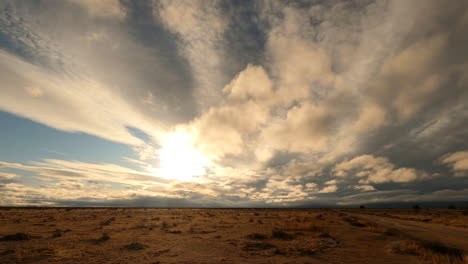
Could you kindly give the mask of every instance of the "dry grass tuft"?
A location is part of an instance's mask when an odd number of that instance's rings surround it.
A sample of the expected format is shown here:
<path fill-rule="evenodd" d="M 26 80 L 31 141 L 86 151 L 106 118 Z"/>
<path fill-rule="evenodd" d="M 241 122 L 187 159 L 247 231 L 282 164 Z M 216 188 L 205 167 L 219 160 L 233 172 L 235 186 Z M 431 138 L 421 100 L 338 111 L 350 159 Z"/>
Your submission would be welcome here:
<path fill-rule="evenodd" d="M 123 247 L 124 249 L 132 251 L 141 250 L 145 249 L 147 247 L 143 244 L 138 242 L 134 242 L 129 244 Z"/>
<path fill-rule="evenodd" d="M 266 240 L 267 238 L 267 236 L 262 234 L 256 233 L 251 233 L 253 234 L 249 234 L 247 237 L 252 240 Z"/>
<path fill-rule="evenodd" d="M 103 226 L 110 225 L 114 220 L 115 222 L 115 217 L 112 217 L 107 220 L 100 223 L 102 224 L 99 225 Z"/>
<path fill-rule="evenodd" d="M 310 228 L 310 231 L 318 233 L 327 232 L 329 231 L 324 227 L 320 225 L 312 224 Z"/>
<path fill-rule="evenodd" d="M 326 232 L 322 232 L 319 236 L 319 237 L 324 238 L 332 238 L 332 237 L 329 233 L 328 231 L 324 231 Z"/>
<path fill-rule="evenodd" d="M 254 251 L 265 250 L 269 249 L 276 248 L 276 246 L 272 244 L 263 242 L 260 243 L 256 242 L 249 242 L 248 241 L 242 249 L 242 250 L 247 251 Z"/>
<path fill-rule="evenodd" d="M 165 221 L 164 220 L 161 224 L 160 230 L 161 229 L 162 230 L 166 230 L 169 226 L 169 224 Z"/>
<path fill-rule="evenodd" d="M 180 230 L 167 230 L 164 232 L 168 233 L 173 234 L 180 234 L 183 232 Z"/>
<path fill-rule="evenodd" d="M 62 235 L 62 231 L 58 229 L 55 231 L 54 232 L 52 235 L 52 238 L 55 238 L 63 236 Z"/>
<path fill-rule="evenodd" d="M 0 253 L 0 255 L 6 255 L 11 254 L 17 252 L 13 249 L 7 249 L 3 251 Z"/>
<path fill-rule="evenodd" d="M 31 236 L 25 233 L 17 233 L 15 234 L 6 235 L 0 240 L 7 241 L 21 241 L 28 240 L 32 237 Z"/>
<path fill-rule="evenodd" d="M 397 254 L 408 255 L 420 255 L 420 248 L 418 244 L 414 241 L 397 241 L 391 244 L 390 251 Z"/>
<path fill-rule="evenodd" d="M 368 226 L 364 223 L 363 223 L 358 219 L 354 217 L 345 217 L 342 219 L 350 224 L 350 225 L 358 227 L 366 227 Z"/>
<path fill-rule="evenodd" d="M 110 239 L 110 237 L 107 233 L 103 233 L 101 237 L 101 238 L 98 239 L 98 241 L 103 241 L 101 242 L 106 241 Z"/>
<path fill-rule="evenodd" d="M 408 240 L 406 241 L 398 241 L 394 243 L 391 247 L 391 251 L 398 254 L 419 255 L 426 259 L 430 259 L 435 264 L 444 264 L 448 263 L 453 264 L 460 264 L 464 263 L 464 255 L 463 250 L 456 248 L 449 247 L 439 242 L 420 240 Z"/>
<path fill-rule="evenodd" d="M 278 229 L 273 229 L 272 232 L 272 238 L 284 240 L 291 240 L 295 238 L 295 236 L 291 234 L 290 234 Z"/>
<path fill-rule="evenodd" d="M 317 254 L 317 250 L 306 248 L 300 248 L 296 251 L 298 251 L 300 255 L 307 256 L 312 256 Z"/>
<path fill-rule="evenodd" d="M 399 230 L 392 228 L 387 228 L 383 233 L 384 235 L 389 236 L 396 236 L 401 235 L 401 232 Z"/>
<path fill-rule="evenodd" d="M 445 245 L 440 242 L 426 241 L 417 241 L 422 250 L 424 256 L 428 258 L 432 259 L 433 263 L 437 264 L 448 263 L 455 264 L 464 263 L 464 255 L 463 250 L 456 248 L 449 247 Z"/>

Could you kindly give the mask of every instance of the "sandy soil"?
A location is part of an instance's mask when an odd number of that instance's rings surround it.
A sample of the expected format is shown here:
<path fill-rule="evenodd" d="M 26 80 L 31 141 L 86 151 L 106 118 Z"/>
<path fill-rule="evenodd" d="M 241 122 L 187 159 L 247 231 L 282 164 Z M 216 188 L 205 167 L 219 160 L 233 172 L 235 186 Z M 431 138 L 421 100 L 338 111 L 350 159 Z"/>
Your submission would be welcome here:
<path fill-rule="evenodd" d="M 468 229 L 462 225 L 425 221 L 401 220 L 401 211 L 384 210 L 376 211 L 371 209 L 359 210 L 316 209 L 304 210 L 260 209 L 131 209 L 125 208 L 97 209 L 9 209 L 0 209 L 0 263 L 451 263 L 463 263 L 463 257 L 450 255 L 463 253 L 466 257 L 468 238 Z M 435 252 L 422 241 L 439 241 L 450 248 Z M 415 220 L 420 213 L 408 210 L 404 215 L 414 214 Z M 457 211 L 457 218 L 465 219 L 461 211 Z M 434 210 L 430 213 L 444 215 L 443 211 Z M 450 249 L 459 248 L 456 252 Z"/>

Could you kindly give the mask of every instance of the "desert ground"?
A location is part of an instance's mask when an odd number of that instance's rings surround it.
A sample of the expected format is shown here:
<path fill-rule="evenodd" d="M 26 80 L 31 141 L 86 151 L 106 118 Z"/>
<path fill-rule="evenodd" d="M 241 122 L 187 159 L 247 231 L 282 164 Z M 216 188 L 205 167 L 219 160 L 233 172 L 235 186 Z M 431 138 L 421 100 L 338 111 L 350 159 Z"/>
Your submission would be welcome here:
<path fill-rule="evenodd" d="M 113 208 L 0 208 L 0 263 L 467 263 L 468 241 L 468 211 L 459 209 L 269 209 L 169 209 Z"/>

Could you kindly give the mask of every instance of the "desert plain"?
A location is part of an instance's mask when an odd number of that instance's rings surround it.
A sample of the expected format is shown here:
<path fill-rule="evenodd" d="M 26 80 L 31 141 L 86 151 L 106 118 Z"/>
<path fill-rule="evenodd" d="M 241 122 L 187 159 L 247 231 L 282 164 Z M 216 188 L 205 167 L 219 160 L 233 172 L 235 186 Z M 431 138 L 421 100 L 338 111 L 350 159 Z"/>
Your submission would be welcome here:
<path fill-rule="evenodd" d="M 463 209 L 275 209 L 210 209 L 110 208 L 0 208 L 0 263 L 213 263 L 468 263 L 468 211 Z"/>

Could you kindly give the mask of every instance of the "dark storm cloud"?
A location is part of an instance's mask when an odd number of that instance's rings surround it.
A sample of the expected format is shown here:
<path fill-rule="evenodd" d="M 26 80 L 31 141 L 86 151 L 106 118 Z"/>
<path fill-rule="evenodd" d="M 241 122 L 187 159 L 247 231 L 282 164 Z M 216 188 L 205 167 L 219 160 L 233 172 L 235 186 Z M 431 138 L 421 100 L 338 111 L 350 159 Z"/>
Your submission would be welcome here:
<path fill-rule="evenodd" d="M 245 68 L 247 64 L 263 64 L 265 59 L 263 54 L 267 40 L 267 33 L 266 29 L 268 25 L 267 21 L 264 21 L 259 12 L 262 7 L 255 1 L 241 2 L 231 1 L 223 1 L 221 4 L 221 9 L 224 15 L 228 16 L 230 19 L 227 30 L 225 31 L 224 36 L 227 43 L 226 48 L 226 52 L 232 60 L 230 64 L 225 64 L 227 74 L 232 77 Z"/>
<path fill-rule="evenodd" d="M 434 170 L 438 167 L 435 161 L 444 154 L 467 149 L 468 145 L 462 138 L 468 134 L 468 114 L 466 102 L 468 98 L 467 66 L 468 54 L 464 47 L 468 46 L 466 15 L 466 3 L 455 1 L 446 5 L 436 2 L 423 9 L 425 16 L 414 26 L 418 30 L 413 30 L 405 36 L 404 45 L 398 47 L 401 53 L 385 60 L 384 68 L 367 88 L 369 100 L 375 100 L 380 105 L 385 108 L 389 122 L 363 140 L 362 153 L 374 153 L 388 157 L 399 166 L 410 166 L 423 169 Z M 447 170 L 442 170 L 441 173 L 449 174 Z"/>

